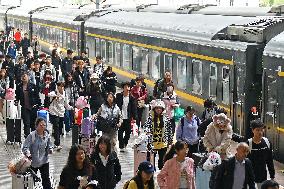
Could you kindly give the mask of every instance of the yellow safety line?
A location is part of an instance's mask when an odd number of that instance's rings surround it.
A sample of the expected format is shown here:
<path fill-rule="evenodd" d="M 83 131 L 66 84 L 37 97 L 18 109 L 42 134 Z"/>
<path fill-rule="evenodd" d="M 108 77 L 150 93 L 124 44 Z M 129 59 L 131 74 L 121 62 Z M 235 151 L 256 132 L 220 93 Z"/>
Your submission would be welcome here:
<path fill-rule="evenodd" d="M 181 55 L 208 61 L 224 64 L 229 65 L 233 65 L 233 60 L 228 60 L 214 57 L 198 54 L 193 53 L 189 52 L 183 51 L 167 48 L 151 45 L 149 45 L 145 44 L 122 39 L 110 37 L 102 35 L 91 33 L 85 33 L 89 36 L 105 39 L 122 43 L 132 45 L 150 49 L 154 50 L 161 51 L 169 53 Z M 43 26 L 47 27 L 51 27 L 77 33 L 79 31 L 71 29 L 53 25 L 36 22 L 32 22 L 34 23 Z M 20 20 L 22 19 L 14 18 Z"/>
<path fill-rule="evenodd" d="M 280 72 L 279 70 L 278 75 L 280 77 L 284 77 L 284 72 Z"/>
<path fill-rule="evenodd" d="M 277 127 L 277 130 L 281 132 L 284 132 L 284 129 L 279 127 Z"/>

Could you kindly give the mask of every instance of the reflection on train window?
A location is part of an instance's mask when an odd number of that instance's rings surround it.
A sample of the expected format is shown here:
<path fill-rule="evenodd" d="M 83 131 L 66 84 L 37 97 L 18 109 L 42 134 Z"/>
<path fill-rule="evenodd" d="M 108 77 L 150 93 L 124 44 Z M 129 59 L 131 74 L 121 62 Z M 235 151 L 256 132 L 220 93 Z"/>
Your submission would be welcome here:
<path fill-rule="evenodd" d="M 165 72 L 167 69 L 168 71 L 172 71 L 173 61 L 173 59 L 172 54 L 166 54 L 164 55 L 165 63 L 164 61 L 165 65 L 164 63 L 165 67 L 164 65 Z"/>
<path fill-rule="evenodd" d="M 178 57 L 177 60 L 177 84 L 178 88 L 183 89 L 185 90 L 186 88 L 187 75 L 186 62 L 186 58 L 184 57 Z"/>
<path fill-rule="evenodd" d="M 152 56 L 152 77 L 155 79 L 159 79 L 160 77 L 160 53 L 157 51 L 153 51 Z"/>
<path fill-rule="evenodd" d="M 148 73 L 149 58 L 148 54 L 148 50 L 143 48 L 133 46 L 132 48 L 133 56 L 133 70 L 137 72 L 142 73 L 147 75 Z"/>
<path fill-rule="evenodd" d="M 108 62 L 111 64 L 113 64 L 113 42 L 109 41 L 107 43 L 108 60 Z"/>
<path fill-rule="evenodd" d="M 267 85 L 266 83 L 267 89 L 267 108 L 266 112 L 275 112 L 275 106 L 277 103 L 277 78 L 275 76 L 271 75 L 270 74 L 267 78 Z"/>
<path fill-rule="evenodd" d="M 120 67 L 121 52 L 120 51 L 121 47 L 120 49 L 120 43 L 115 43 L 115 65 L 119 67 Z"/>
<path fill-rule="evenodd" d="M 217 66 L 215 64 L 211 64 L 210 66 L 210 70 L 209 85 L 209 92 L 210 98 L 211 96 L 214 100 L 216 98 L 217 94 Z"/>
<path fill-rule="evenodd" d="M 71 33 L 69 32 L 67 32 L 67 48 L 71 48 Z"/>
<path fill-rule="evenodd" d="M 230 71 L 229 67 L 226 67 L 226 66 L 222 68 L 222 102 L 225 104 L 229 104 L 230 92 Z"/>
<path fill-rule="evenodd" d="M 100 52 L 100 40 L 97 38 L 95 38 L 95 56 L 100 56 L 101 55 Z"/>
<path fill-rule="evenodd" d="M 63 30 L 63 47 L 66 48 L 67 44 L 66 45 L 67 40 L 66 42 L 67 36 L 66 31 Z"/>
<path fill-rule="evenodd" d="M 202 94 L 202 62 L 199 60 L 197 60 L 193 59 L 192 62 L 192 92 L 198 94 Z"/>
<path fill-rule="evenodd" d="M 59 31 L 60 32 L 59 35 L 59 40 L 60 46 L 63 46 L 63 33 L 60 29 Z"/>
<path fill-rule="evenodd" d="M 130 63 L 130 46 L 128 45 L 124 45 L 123 48 L 123 62 L 122 60 L 123 64 L 123 68 L 127 70 L 131 70 Z"/>
<path fill-rule="evenodd" d="M 101 57 L 102 55 L 103 59 L 106 59 L 107 55 L 106 57 L 106 41 L 105 40 L 101 40 Z"/>
<path fill-rule="evenodd" d="M 77 45 L 77 33 L 71 33 L 71 49 L 74 51 L 78 50 L 76 49 Z"/>

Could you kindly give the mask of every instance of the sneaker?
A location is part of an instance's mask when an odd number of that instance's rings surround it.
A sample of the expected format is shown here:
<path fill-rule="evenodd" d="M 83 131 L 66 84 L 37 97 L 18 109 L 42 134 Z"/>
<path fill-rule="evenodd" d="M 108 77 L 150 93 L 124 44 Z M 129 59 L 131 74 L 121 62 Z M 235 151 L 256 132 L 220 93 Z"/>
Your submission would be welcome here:
<path fill-rule="evenodd" d="M 56 150 L 59 151 L 63 148 L 59 145 L 60 146 L 57 146 Z"/>
<path fill-rule="evenodd" d="M 125 149 L 124 148 L 120 148 L 120 152 L 125 152 Z"/>

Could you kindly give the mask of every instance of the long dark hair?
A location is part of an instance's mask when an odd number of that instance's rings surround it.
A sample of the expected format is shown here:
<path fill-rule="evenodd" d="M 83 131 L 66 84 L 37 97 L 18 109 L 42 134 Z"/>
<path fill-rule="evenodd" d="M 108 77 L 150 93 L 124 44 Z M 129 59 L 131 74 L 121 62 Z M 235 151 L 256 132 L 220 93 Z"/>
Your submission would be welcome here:
<path fill-rule="evenodd" d="M 137 186 L 137 189 L 144 189 L 144 184 L 142 178 L 142 171 L 138 171 L 136 175 L 137 176 L 135 176 L 130 180 L 134 180 Z M 148 188 L 150 189 L 154 189 L 155 187 L 154 182 L 154 178 L 152 177 L 154 177 L 153 175 L 148 183 Z"/>
<path fill-rule="evenodd" d="M 87 156 L 85 151 L 81 145 L 77 145 L 77 144 L 72 146 L 69 152 L 69 154 L 66 166 L 64 167 L 71 171 L 75 171 L 77 168 L 76 155 L 79 150 L 83 150 L 85 154 L 85 158 L 83 164 L 83 171 L 85 175 L 91 176 L 92 172 L 92 165 L 90 163 L 88 156 Z"/>
<path fill-rule="evenodd" d="M 107 148 L 106 153 L 107 151 L 108 156 L 111 152 L 112 148 L 111 143 L 111 139 L 106 135 L 102 135 L 98 140 L 96 145 L 95 148 L 95 153 L 98 153 L 96 154 L 100 153 L 100 150 L 99 145 L 102 143 L 106 144 Z"/>
<path fill-rule="evenodd" d="M 184 149 L 185 146 L 189 146 L 188 145 L 185 141 L 178 141 L 173 145 L 172 145 L 170 149 L 166 154 L 164 157 L 164 163 L 168 160 L 173 158 L 176 153 L 176 151 L 178 151 Z"/>
<path fill-rule="evenodd" d="M 72 87 L 74 79 L 73 81 L 73 77 L 72 74 L 69 72 L 68 71 L 65 75 L 65 79 L 64 77 L 65 81 L 65 87 Z M 71 82 L 70 80 L 69 82 L 68 78 L 70 75 L 72 78 Z"/>
<path fill-rule="evenodd" d="M 105 105 L 110 106 L 107 100 L 108 96 L 111 95 L 112 95 L 113 99 L 113 101 L 112 105 L 115 105 L 116 101 L 116 99 L 115 95 L 111 92 L 110 92 L 106 94 L 105 97 Z"/>

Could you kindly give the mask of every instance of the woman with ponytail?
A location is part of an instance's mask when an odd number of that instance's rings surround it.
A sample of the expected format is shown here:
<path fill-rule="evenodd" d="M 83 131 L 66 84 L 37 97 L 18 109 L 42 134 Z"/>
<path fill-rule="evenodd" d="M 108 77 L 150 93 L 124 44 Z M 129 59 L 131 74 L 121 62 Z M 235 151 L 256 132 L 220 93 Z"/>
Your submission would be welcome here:
<path fill-rule="evenodd" d="M 187 157 L 188 150 L 188 146 L 186 142 L 182 141 L 177 141 L 166 154 L 164 160 L 165 164 L 163 168 L 159 174 L 157 176 L 158 186 L 159 184 L 160 189 L 195 189 L 195 182 L 194 163 L 193 159 Z"/>

